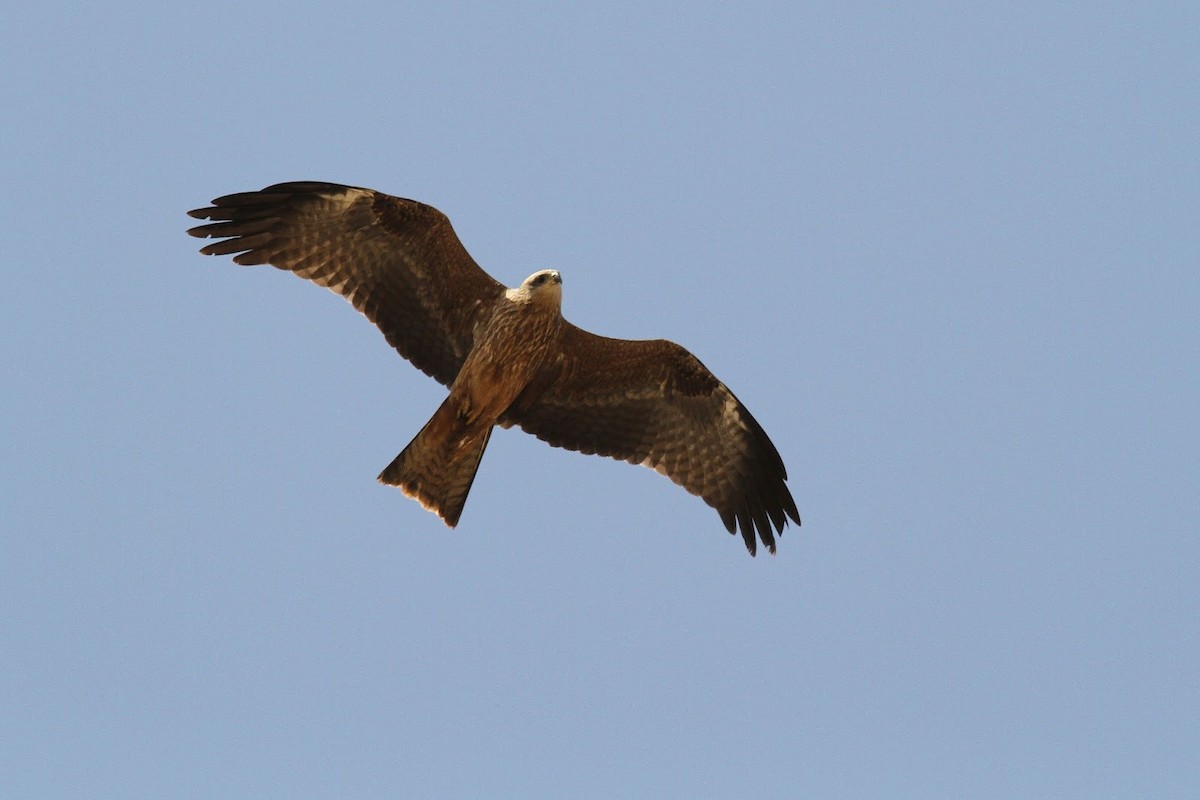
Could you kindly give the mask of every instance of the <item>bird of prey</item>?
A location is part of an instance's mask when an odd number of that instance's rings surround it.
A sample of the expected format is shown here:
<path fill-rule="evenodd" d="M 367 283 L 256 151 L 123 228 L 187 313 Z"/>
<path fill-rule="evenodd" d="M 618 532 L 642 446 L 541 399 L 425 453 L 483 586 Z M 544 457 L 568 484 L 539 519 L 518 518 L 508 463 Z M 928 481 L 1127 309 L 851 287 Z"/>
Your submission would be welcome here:
<path fill-rule="evenodd" d="M 766 433 L 732 392 L 684 347 L 666 340 L 626 340 L 599 336 L 572 325 L 561 316 L 562 279 L 558 270 L 538 270 L 516 288 L 505 288 L 475 263 L 442 213 L 431 206 L 368 189 L 321 182 L 292 182 L 216 198 L 210 207 L 189 211 L 191 217 L 210 221 L 187 231 L 195 237 L 220 239 L 201 248 L 203 255 L 230 255 L 240 265 L 271 264 L 341 294 L 381 330 L 389 344 L 421 370 L 449 388 L 449 395 L 415 438 L 378 476 L 382 483 L 395 486 L 455 527 L 494 426 L 517 426 L 552 445 L 647 466 L 658 471 L 716 509 L 729 533 L 740 532 L 751 556 L 757 551 L 755 533 L 772 555 L 788 519 L 801 523 L 781 458 Z"/>

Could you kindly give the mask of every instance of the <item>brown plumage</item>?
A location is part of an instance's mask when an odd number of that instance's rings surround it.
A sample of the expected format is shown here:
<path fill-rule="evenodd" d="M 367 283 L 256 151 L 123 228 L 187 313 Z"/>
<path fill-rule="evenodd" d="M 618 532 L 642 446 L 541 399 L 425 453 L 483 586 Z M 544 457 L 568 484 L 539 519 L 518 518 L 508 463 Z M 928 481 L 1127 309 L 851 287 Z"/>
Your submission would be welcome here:
<path fill-rule="evenodd" d="M 456 525 L 493 427 L 516 425 L 552 445 L 650 466 L 716 508 L 729 532 L 740 531 L 750 553 L 756 553 L 755 532 L 771 553 L 788 520 L 800 523 L 782 460 L 767 435 L 737 398 L 685 348 L 665 340 L 634 341 L 597 336 L 571 325 L 560 316 L 561 278 L 555 270 L 538 271 L 515 289 L 506 289 L 474 263 L 442 213 L 427 205 L 360 188 L 317 182 L 293 182 L 222 197 L 188 215 L 210 222 L 188 230 L 192 236 L 221 238 L 201 249 L 204 254 L 233 254 L 236 264 L 272 264 L 340 293 L 381 329 L 389 343 L 416 366 L 451 389 L 448 398 L 415 438 L 378 478 L 399 488 L 452 525 Z"/>

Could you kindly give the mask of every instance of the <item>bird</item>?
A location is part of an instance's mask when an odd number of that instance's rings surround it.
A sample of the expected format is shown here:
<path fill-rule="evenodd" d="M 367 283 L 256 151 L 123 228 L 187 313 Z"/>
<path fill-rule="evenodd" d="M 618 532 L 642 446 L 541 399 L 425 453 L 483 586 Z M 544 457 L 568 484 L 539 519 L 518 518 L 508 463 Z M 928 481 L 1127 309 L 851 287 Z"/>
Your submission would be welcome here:
<path fill-rule="evenodd" d="M 449 389 L 449 394 L 418 434 L 378 476 L 380 483 L 397 487 L 453 528 L 457 525 L 494 426 L 517 427 L 556 447 L 613 458 L 654 469 L 716 509 L 728 533 L 739 532 L 751 557 L 757 553 L 756 536 L 772 555 L 788 521 L 801 525 L 781 456 L 758 422 L 732 392 L 689 351 L 673 341 L 612 339 L 583 330 L 562 318 L 562 274 L 553 268 L 536 271 L 515 288 L 507 288 L 474 262 L 443 213 L 430 205 L 361 187 L 314 181 L 276 183 L 260 190 L 225 195 L 188 214 L 207 223 L 189 228 L 190 236 L 217 239 L 200 248 L 204 255 L 232 255 L 238 265 L 271 265 L 339 293 L 380 329 L 389 344 L 404 358 Z"/>

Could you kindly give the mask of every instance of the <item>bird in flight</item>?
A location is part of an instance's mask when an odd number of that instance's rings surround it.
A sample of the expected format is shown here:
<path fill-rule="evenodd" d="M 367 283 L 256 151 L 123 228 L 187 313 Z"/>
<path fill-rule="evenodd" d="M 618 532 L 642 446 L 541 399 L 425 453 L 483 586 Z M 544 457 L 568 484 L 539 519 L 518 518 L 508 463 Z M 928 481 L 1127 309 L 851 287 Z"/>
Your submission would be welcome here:
<path fill-rule="evenodd" d="M 190 211 L 188 216 L 209 221 L 187 231 L 194 237 L 219 239 L 200 249 L 205 255 L 230 255 L 240 265 L 271 264 L 341 294 L 381 330 L 389 344 L 414 365 L 449 388 L 449 395 L 414 439 L 378 476 L 382 483 L 398 487 L 453 527 L 457 524 L 493 427 L 515 425 L 552 445 L 647 466 L 658 471 L 716 509 L 729 533 L 739 532 L 752 556 L 759 540 L 772 553 L 788 519 L 800 525 L 798 510 L 786 484 L 786 469 L 775 447 L 745 406 L 688 349 L 667 340 L 628 340 L 599 336 L 572 325 L 561 316 L 562 278 L 557 270 L 539 270 L 515 288 L 505 288 L 475 263 L 442 213 L 431 206 L 368 189 L 320 182 L 292 182 L 216 198 L 211 206 Z"/>

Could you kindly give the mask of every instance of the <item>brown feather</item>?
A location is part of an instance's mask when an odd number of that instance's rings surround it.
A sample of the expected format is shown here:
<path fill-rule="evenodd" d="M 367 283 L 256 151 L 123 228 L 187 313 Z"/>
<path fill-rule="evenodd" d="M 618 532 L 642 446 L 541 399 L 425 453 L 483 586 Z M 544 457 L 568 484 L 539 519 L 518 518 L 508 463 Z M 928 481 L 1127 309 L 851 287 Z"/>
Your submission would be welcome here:
<path fill-rule="evenodd" d="M 697 358 L 681 346 L 665 340 L 634 341 L 601 337 L 567 324 L 560 357 L 548 365 L 506 413 L 502 425 L 516 425 L 553 445 L 590 454 L 598 454 L 652 467 L 714 507 L 731 533 L 740 531 L 751 554 L 756 552 L 755 533 L 771 553 L 788 518 L 800 525 L 798 510 L 786 485 L 786 470 L 774 445 L 747 409 Z"/>
<path fill-rule="evenodd" d="M 408 496 L 420 502 L 423 507 L 441 517 L 449 527 L 456 527 L 493 428 L 490 424 L 472 426 L 465 424 L 451 398 L 447 399 L 411 443 L 377 477 L 381 483 L 398 487 Z"/>
<path fill-rule="evenodd" d="M 273 185 L 261 191 L 227 195 L 213 200 L 213 206 L 188 212 L 191 217 L 213 221 L 189 230 L 196 237 L 231 237 L 205 246 L 201 252 L 213 255 L 239 254 L 233 260 L 241 265 L 272 264 L 340 293 L 381 329 L 390 344 L 420 369 L 446 385 L 452 383 L 472 345 L 475 325 L 505 289 L 478 266 L 462 245 L 445 215 L 431 206 L 365 189 L 317 182 L 296 182 Z"/>

